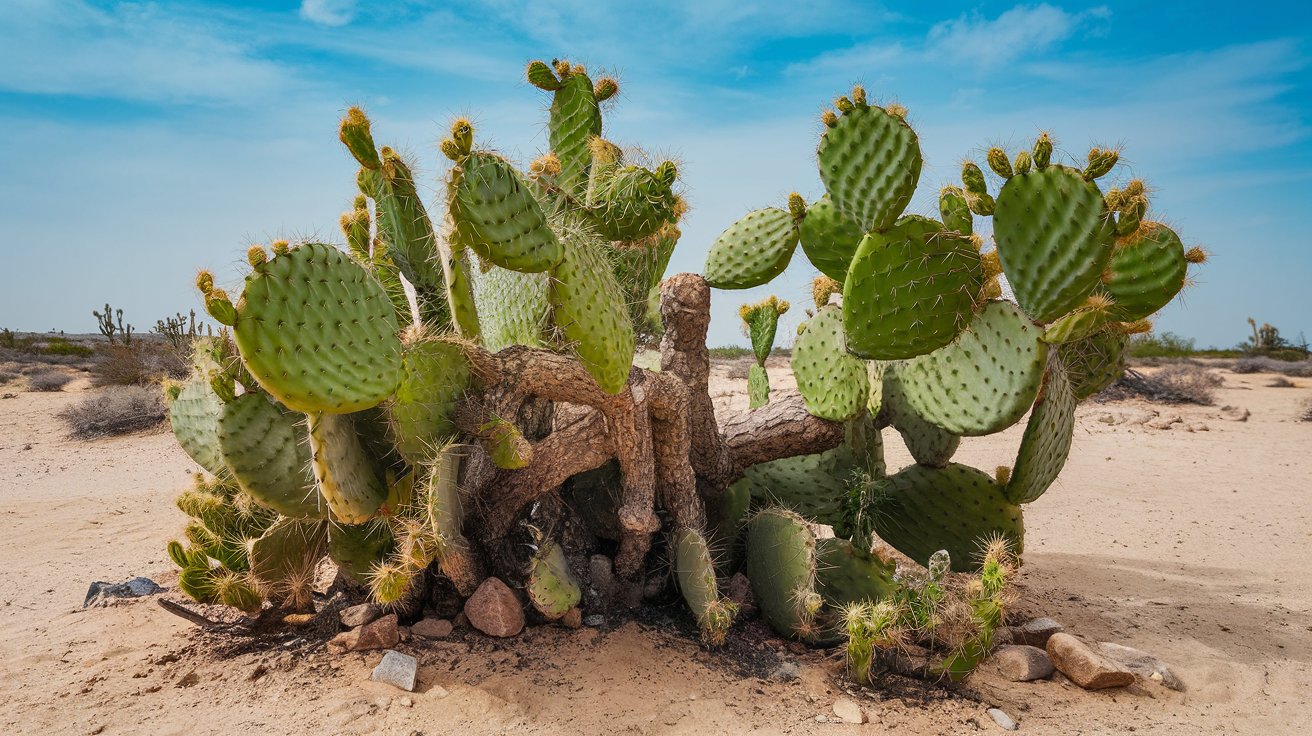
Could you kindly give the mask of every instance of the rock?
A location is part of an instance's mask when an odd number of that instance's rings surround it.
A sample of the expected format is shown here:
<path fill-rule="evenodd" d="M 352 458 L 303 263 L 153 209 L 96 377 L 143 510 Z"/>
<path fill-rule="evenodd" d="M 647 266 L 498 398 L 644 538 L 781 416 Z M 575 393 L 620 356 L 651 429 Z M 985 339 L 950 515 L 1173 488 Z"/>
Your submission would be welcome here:
<path fill-rule="evenodd" d="M 575 629 L 581 628 L 582 624 L 582 614 L 581 610 L 576 606 L 568 610 L 565 615 L 561 618 L 561 623 L 568 628 Z"/>
<path fill-rule="evenodd" d="M 1159 417 L 1150 421 L 1146 422 L 1145 426 L 1151 428 L 1164 430 L 1169 429 L 1174 425 L 1182 423 L 1182 418 L 1177 414 L 1172 414 Z"/>
<path fill-rule="evenodd" d="M 1097 652 L 1082 640 L 1070 634 L 1060 632 L 1052 635 L 1048 640 L 1046 650 L 1056 668 L 1081 687 L 1089 690 L 1127 686 L 1135 681 L 1134 673 L 1122 667 L 1111 659 Z"/>
<path fill-rule="evenodd" d="M 413 692 L 416 684 L 417 674 L 417 658 L 388 649 L 384 654 L 383 658 L 371 673 L 370 680 L 389 684 L 406 691 Z"/>
<path fill-rule="evenodd" d="M 1187 688 L 1181 679 L 1174 674 L 1167 664 L 1149 653 L 1133 648 L 1109 642 L 1098 642 L 1097 651 L 1142 678 L 1156 682 L 1170 689 L 1183 692 Z"/>
<path fill-rule="evenodd" d="M 449 621 L 445 619 L 435 618 L 426 618 L 414 624 L 411 628 L 411 633 L 419 637 L 429 639 L 441 639 L 445 638 L 451 634 L 454 628 L 453 624 Z"/>
<path fill-rule="evenodd" d="M 1227 406 L 1222 407 L 1220 411 L 1220 418 L 1230 421 L 1246 422 L 1251 415 L 1250 411 L 1243 407 Z"/>
<path fill-rule="evenodd" d="M 754 605 L 754 596 L 749 579 L 741 572 L 737 572 L 729 580 L 726 593 L 728 598 L 740 606 L 750 605 Z"/>
<path fill-rule="evenodd" d="M 1103 413 L 1096 418 L 1096 421 L 1105 424 L 1111 425 L 1116 423 L 1116 417 L 1109 413 Z"/>
<path fill-rule="evenodd" d="M 800 676 L 800 669 L 796 663 L 790 662 L 784 662 L 772 673 L 771 677 L 782 682 L 791 682 L 797 680 Z"/>
<path fill-rule="evenodd" d="M 1142 411 L 1137 411 L 1122 416 L 1121 424 L 1136 425 L 1142 425 L 1154 419 L 1156 415 L 1154 412 Z"/>
<path fill-rule="evenodd" d="M 397 701 L 400 706 L 408 708 L 413 707 L 414 703 L 413 699 L 407 696 L 401 698 Z"/>
<path fill-rule="evenodd" d="M 1194 432 L 1205 432 L 1210 430 L 1207 424 L 1199 422 L 1188 424 L 1189 431 Z"/>
<path fill-rule="evenodd" d="M 990 665 L 1003 677 L 1014 682 L 1027 682 L 1050 677 L 1054 670 L 1053 662 L 1044 650 L 1033 646 L 1023 645 L 1005 645 L 997 648 L 990 656 Z"/>
<path fill-rule="evenodd" d="M 370 623 L 382 616 L 382 608 L 376 603 L 363 603 L 358 605 L 347 607 L 339 612 L 339 617 L 344 625 L 351 628 L 359 627 Z"/>
<path fill-rule="evenodd" d="M 1051 618 L 1042 617 L 1029 620 L 1020 626 L 1010 627 L 1011 643 L 1041 648 L 1045 647 L 1049 638 L 1055 633 L 1064 632 L 1064 626 Z"/>
<path fill-rule="evenodd" d="M 601 627 L 605 625 L 606 619 L 604 615 L 594 614 L 582 618 L 582 623 L 587 626 L 592 627 Z"/>
<path fill-rule="evenodd" d="M 330 651 L 341 652 L 386 649 L 396 645 L 401 640 L 396 614 L 389 614 L 360 627 L 339 634 L 327 643 Z"/>
<path fill-rule="evenodd" d="M 832 709 L 835 715 L 843 722 L 857 724 L 861 724 L 866 722 L 866 718 L 864 713 L 858 704 L 851 700 L 847 699 L 839 699 L 833 704 Z"/>
<path fill-rule="evenodd" d="M 345 578 L 338 565 L 326 556 L 316 566 L 312 588 L 314 592 L 326 596 L 341 586 L 345 582 Z"/>
<path fill-rule="evenodd" d="M 525 623 L 525 618 L 521 602 L 507 585 L 497 577 L 488 577 L 466 602 L 464 612 L 473 627 L 488 635 L 502 638 L 515 636 L 523 630 Z"/>
<path fill-rule="evenodd" d="M 143 597 L 163 592 L 164 589 L 148 578 L 139 576 L 120 583 L 110 583 L 102 581 L 95 581 L 90 585 L 84 601 L 83 608 L 106 605 L 110 599 Z"/>
<path fill-rule="evenodd" d="M 600 599 L 606 601 L 610 599 L 613 593 L 613 569 L 611 559 L 603 555 L 595 554 L 590 557 L 589 564 L 589 574 L 592 587 Z"/>
<path fill-rule="evenodd" d="M 986 711 L 998 726 L 1007 731 L 1016 731 L 1019 725 L 1006 713 L 1000 709 L 996 708 L 990 708 Z"/>

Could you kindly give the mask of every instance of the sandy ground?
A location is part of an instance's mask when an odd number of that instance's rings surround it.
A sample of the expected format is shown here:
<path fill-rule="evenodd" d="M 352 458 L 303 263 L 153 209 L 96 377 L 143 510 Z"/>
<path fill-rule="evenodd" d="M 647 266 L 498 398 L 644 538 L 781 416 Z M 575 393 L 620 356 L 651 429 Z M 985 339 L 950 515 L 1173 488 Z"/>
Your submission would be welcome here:
<path fill-rule="evenodd" d="M 24 393 L 12 384 L 0 390 L 18 395 L 0 400 L 0 701 L 0 733 L 7 734 L 414 734 L 514 733 L 569 734 L 870 733 L 947 734 L 1001 731 L 984 712 L 996 704 L 1019 720 L 1021 731 L 1039 734 L 1300 734 L 1312 724 L 1312 578 L 1305 573 L 1312 542 L 1312 424 L 1294 421 L 1299 404 L 1312 396 L 1312 379 L 1295 379 L 1295 388 L 1267 388 L 1271 376 L 1225 372 L 1216 407 L 1159 407 L 1130 403 L 1082 407 L 1073 455 L 1057 486 L 1028 508 L 1022 613 L 1053 616 L 1077 633 L 1151 651 L 1171 664 L 1190 688 L 1180 694 L 1153 685 L 1089 694 L 1063 680 L 1006 685 L 977 674 L 955 691 L 889 679 L 872 693 L 856 693 L 872 722 L 864 727 L 818 722 L 845 688 L 835 652 L 800 653 L 780 642 L 766 642 L 761 658 L 801 663 L 801 679 L 784 684 L 745 664 L 748 655 L 703 650 L 682 630 L 634 621 L 608 630 L 540 627 L 513 641 L 499 643 L 467 632 L 441 644 L 402 644 L 421 661 L 419 692 L 409 695 L 366 679 L 379 653 L 329 656 L 323 647 L 222 654 L 190 624 L 145 599 L 86 611 L 79 609 L 90 582 L 146 575 L 168 585 L 174 578 L 162 546 L 184 522 L 170 501 L 195 469 L 166 433 L 89 442 L 66 441 L 52 414 L 83 395 L 83 381 L 57 394 Z M 956 459 L 985 468 L 1011 462 L 1022 426 L 964 443 Z M 1160 430 L 1124 421 L 1146 413 L 1178 414 L 1195 428 Z M 743 402 L 743 380 L 721 380 L 716 389 L 721 404 Z M 1243 423 L 1221 418 L 1220 405 L 1244 406 L 1252 415 Z M 890 441 L 890 466 L 910 461 L 897 440 Z M 770 366 L 776 386 L 790 383 L 785 368 Z"/>

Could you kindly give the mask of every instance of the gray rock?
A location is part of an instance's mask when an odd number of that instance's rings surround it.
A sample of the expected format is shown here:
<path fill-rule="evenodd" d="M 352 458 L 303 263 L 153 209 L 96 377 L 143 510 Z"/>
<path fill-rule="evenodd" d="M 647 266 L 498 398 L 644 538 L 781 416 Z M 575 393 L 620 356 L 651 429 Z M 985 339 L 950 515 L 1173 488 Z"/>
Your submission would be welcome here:
<path fill-rule="evenodd" d="M 604 615 L 598 614 L 594 614 L 582 618 L 582 623 L 585 625 L 591 627 L 601 627 L 605 625 L 606 619 Z"/>
<path fill-rule="evenodd" d="M 339 618 L 345 626 L 353 628 L 363 626 L 376 620 L 382 616 L 382 608 L 376 603 L 363 603 L 343 609 L 339 612 Z"/>
<path fill-rule="evenodd" d="M 1000 709 L 996 708 L 990 708 L 986 711 L 998 726 L 1007 731 L 1014 731 L 1018 729 L 1018 724 L 1006 713 Z"/>
<path fill-rule="evenodd" d="M 326 556 L 316 566 L 312 587 L 312 591 L 326 596 L 344 585 L 345 577 L 338 565 Z"/>
<path fill-rule="evenodd" d="M 1049 638 L 1046 650 L 1056 668 L 1081 687 L 1089 690 L 1131 685 L 1135 680 L 1134 673 L 1122 667 L 1115 661 L 1099 653 L 1079 638 L 1066 633 L 1055 633 Z"/>
<path fill-rule="evenodd" d="M 797 680 L 800 676 L 800 669 L 796 663 L 792 662 L 784 662 L 772 673 L 771 677 L 782 682 L 791 682 Z"/>
<path fill-rule="evenodd" d="M 592 587 L 602 600 L 609 600 L 613 593 L 613 569 L 611 559 L 603 555 L 597 554 L 591 556 L 589 562 L 589 574 Z"/>
<path fill-rule="evenodd" d="M 1146 652 L 1133 648 L 1110 642 L 1098 642 L 1097 647 L 1098 652 L 1121 665 L 1143 679 L 1156 682 L 1170 689 L 1182 692 L 1186 690 L 1184 682 L 1161 660 Z"/>
<path fill-rule="evenodd" d="M 518 635 L 524 629 L 525 619 L 522 604 L 511 589 L 498 578 L 489 576 L 466 602 L 464 612 L 472 626 L 482 632 L 491 636 L 504 638 Z"/>
<path fill-rule="evenodd" d="M 1053 662 L 1044 650 L 1033 646 L 1023 645 L 1005 645 L 997 648 L 990 656 L 990 665 L 1003 677 L 1014 682 L 1026 682 L 1050 677 L 1054 670 Z"/>
<path fill-rule="evenodd" d="M 1063 625 L 1050 618 L 1041 617 L 1030 620 L 1019 626 L 1010 627 L 1011 643 L 1041 648 L 1045 647 L 1049 638 L 1054 634 L 1065 630 Z"/>
<path fill-rule="evenodd" d="M 414 657 L 391 650 L 384 652 L 382 660 L 373 670 L 370 677 L 371 681 L 386 683 L 409 692 L 414 692 L 417 678 L 417 661 Z"/>
<path fill-rule="evenodd" d="M 866 722 L 866 716 L 858 704 L 851 700 L 847 699 L 839 699 L 833 704 L 832 709 L 835 715 L 843 722 L 857 724 L 861 724 Z"/>
<path fill-rule="evenodd" d="M 419 637 L 429 639 L 441 639 L 445 638 L 451 634 L 454 628 L 453 624 L 449 621 L 445 619 L 435 618 L 426 618 L 414 624 L 411 628 L 411 633 Z"/>
<path fill-rule="evenodd" d="M 105 605 L 110 599 L 143 597 L 163 592 L 164 589 L 148 578 L 139 576 L 120 583 L 110 583 L 102 581 L 96 581 L 91 584 L 84 600 L 83 608 Z"/>

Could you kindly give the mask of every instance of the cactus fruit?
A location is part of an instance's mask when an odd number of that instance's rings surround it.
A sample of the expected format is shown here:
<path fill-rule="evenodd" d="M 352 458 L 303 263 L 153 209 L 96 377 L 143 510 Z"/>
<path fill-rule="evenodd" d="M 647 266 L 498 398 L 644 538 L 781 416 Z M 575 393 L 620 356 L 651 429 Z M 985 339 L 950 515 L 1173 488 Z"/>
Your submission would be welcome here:
<path fill-rule="evenodd" d="M 398 326 L 392 305 L 378 280 L 340 251 L 328 245 L 308 243 L 274 257 L 248 277 L 237 311 L 235 337 L 244 365 L 264 389 L 289 408 L 305 412 L 348 413 L 380 404 L 395 390 L 399 376 L 400 352 Z"/>
<path fill-rule="evenodd" d="M 737 604 L 720 595 L 714 563 L 705 536 L 694 529 L 682 528 L 674 532 L 671 539 L 675 574 L 679 589 L 698 622 L 702 640 L 712 646 L 722 645 L 737 613 Z"/>
<path fill-rule="evenodd" d="M 805 328 L 795 341 L 791 362 L 797 381 L 799 391 L 805 399 L 808 411 L 816 416 L 836 421 L 843 421 L 854 417 L 864 410 L 869 394 L 865 365 L 858 359 L 848 354 L 845 344 L 842 313 L 837 306 L 831 305 L 818 310 L 815 316 L 805 323 Z"/>
<path fill-rule="evenodd" d="M 1103 288 L 1114 303 L 1113 311 L 1119 321 L 1132 321 L 1147 317 L 1167 305 L 1184 286 L 1187 266 L 1184 247 L 1178 235 L 1169 227 L 1156 222 L 1142 222 L 1135 232 L 1118 241 L 1113 251 L 1107 273 L 1103 275 Z"/>
<path fill-rule="evenodd" d="M 952 345 L 907 362 L 897 370 L 907 403 L 924 419 L 955 434 L 977 436 L 1001 431 L 1019 420 L 1031 406 L 1039 390 L 1046 364 L 1048 345 L 1041 340 L 1042 332 L 1012 303 L 1004 301 L 989 302 L 973 320 L 970 328 Z"/>
<path fill-rule="evenodd" d="M 387 498 L 388 490 L 375 461 L 366 451 L 350 415 L 320 413 L 309 415 L 309 440 L 314 474 L 321 494 L 334 518 L 344 524 L 357 525 L 368 521 Z"/>
<path fill-rule="evenodd" d="M 844 283 L 842 314 L 848 349 L 860 357 L 884 360 L 904 359 L 927 353 L 948 344 L 969 324 L 984 281 L 979 253 L 966 237 L 930 219 L 908 215 L 886 232 L 867 234 L 859 246 Z"/>
<path fill-rule="evenodd" d="M 547 619 L 552 621 L 560 619 L 581 600 L 582 595 L 578 584 L 570 570 L 562 548 L 555 541 L 543 541 L 530 562 L 530 569 L 526 588 L 529 600 L 537 611 Z"/>
<path fill-rule="evenodd" d="M 742 289 L 760 285 L 769 281 L 785 270 L 799 241 L 799 225 L 804 216 L 804 208 L 793 205 L 793 198 L 801 199 L 794 194 L 790 199 L 790 211 L 777 208 L 760 209 L 748 213 L 719 235 L 712 244 L 705 265 L 704 274 L 710 286 L 723 289 Z"/>
<path fill-rule="evenodd" d="M 219 419 L 223 411 L 223 404 L 211 387 L 207 376 L 196 374 L 182 384 L 173 384 L 167 390 L 170 424 L 179 444 L 193 461 L 214 476 L 226 476 L 228 472 L 219 442 Z"/>
<path fill-rule="evenodd" d="M 863 232 L 880 231 L 891 227 L 909 203 L 920 175 L 922 160 L 917 135 L 902 117 L 890 114 L 886 109 L 866 103 L 864 90 L 858 87 L 853 90 L 852 99 L 840 98 L 838 106 L 841 114 L 824 131 L 817 150 L 820 176 L 836 208 L 860 227 Z"/>
<path fill-rule="evenodd" d="M 1043 386 L 1031 412 L 1015 462 L 1005 489 L 1007 499 L 1014 504 L 1030 503 L 1040 497 L 1056 479 L 1067 459 L 1073 436 L 1077 400 L 1056 350 L 1049 355 Z"/>
<path fill-rule="evenodd" d="M 622 299 L 622 292 L 601 252 L 600 246 L 579 230 L 563 236 L 564 256 L 553 270 L 550 288 L 550 298 L 555 324 L 572 344 L 581 362 L 604 392 L 616 394 L 623 390 L 627 382 L 633 358 L 635 341 L 633 327 Z"/>
<path fill-rule="evenodd" d="M 435 452 L 458 434 L 452 418 L 456 403 L 463 395 L 470 379 L 470 368 L 458 345 L 429 337 L 412 337 L 404 347 L 399 385 L 387 408 L 397 451 L 412 465 L 420 465 L 431 460 Z"/>
<path fill-rule="evenodd" d="M 225 463 L 243 490 L 260 503 L 288 517 L 323 517 L 328 511 L 319 494 L 311 467 L 311 460 L 304 416 L 288 410 L 272 401 L 263 391 L 252 391 L 237 397 L 223 406 L 218 425 L 218 439 Z"/>
<path fill-rule="evenodd" d="M 809 206 L 800 227 L 800 241 L 804 252 L 809 260 L 822 274 L 841 282 L 845 277 L 851 261 L 864 234 L 862 228 L 845 215 L 832 203 L 831 197 L 827 194 Z"/>
<path fill-rule="evenodd" d="M 994 233 L 1003 269 L 1020 305 L 1036 322 L 1048 323 L 1079 306 L 1099 284 L 1111 256 L 1114 223 L 1097 186 L 1069 167 L 1054 165 L 1009 179 L 999 194 L 994 219 Z"/>

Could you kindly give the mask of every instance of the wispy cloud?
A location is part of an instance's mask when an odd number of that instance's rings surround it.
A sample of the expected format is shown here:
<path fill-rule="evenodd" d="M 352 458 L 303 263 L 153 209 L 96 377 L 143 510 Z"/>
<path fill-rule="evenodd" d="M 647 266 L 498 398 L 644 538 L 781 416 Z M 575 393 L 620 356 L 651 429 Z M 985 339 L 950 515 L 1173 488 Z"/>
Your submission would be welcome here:
<path fill-rule="evenodd" d="M 301 17 L 313 23 L 333 27 L 346 25 L 355 19 L 357 0 L 302 0 L 299 13 Z"/>

